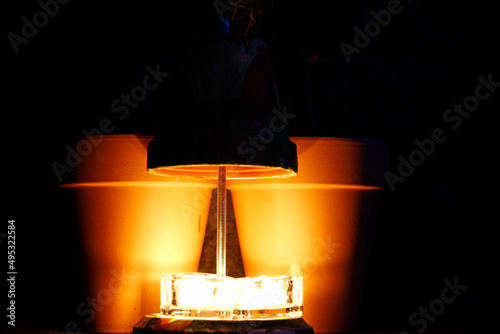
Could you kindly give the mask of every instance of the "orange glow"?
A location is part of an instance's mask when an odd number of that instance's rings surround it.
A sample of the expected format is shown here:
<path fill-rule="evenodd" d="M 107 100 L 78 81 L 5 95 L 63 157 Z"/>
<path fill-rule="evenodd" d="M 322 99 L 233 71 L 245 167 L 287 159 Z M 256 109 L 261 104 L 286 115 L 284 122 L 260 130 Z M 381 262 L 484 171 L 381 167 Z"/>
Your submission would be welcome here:
<path fill-rule="evenodd" d="M 275 275 L 300 275 L 304 277 L 304 317 L 314 328 L 316 332 L 337 332 L 353 330 L 363 281 L 363 271 L 380 193 L 381 177 L 385 167 L 380 161 L 385 161 L 388 152 L 383 143 L 349 139 L 321 138 L 290 138 L 297 144 L 299 164 L 298 176 L 281 180 L 272 179 L 240 180 L 238 176 L 258 177 L 273 170 L 256 166 L 230 167 L 235 177 L 227 183 L 232 195 L 246 276 Z M 152 138 L 132 135 L 108 135 L 85 157 L 72 174 L 72 182 L 63 186 L 63 191 L 73 192 L 77 201 L 82 238 L 86 253 L 89 283 L 89 298 L 95 298 L 101 307 L 87 331 L 115 333 L 130 332 L 143 315 L 158 312 L 160 304 L 160 276 L 168 272 L 196 272 L 199 263 L 212 190 L 217 186 L 212 180 L 179 178 L 194 168 L 202 174 L 216 172 L 215 166 L 178 166 L 167 177 L 146 173 L 147 145 Z M 273 177 L 286 176 L 281 169 Z"/>
<path fill-rule="evenodd" d="M 275 167 L 243 165 L 226 165 L 227 177 L 229 179 L 250 179 L 273 178 L 281 178 L 295 175 L 294 170 Z M 187 165 L 185 166 L 179 166 L 151 169 L 149 170 L 151 174 L 169 176 L 179 176 L 193 178 L 209 178 L 213 179 L 217 178 L 217 169 L 218 165 Z"/>
<path fill-rule="evenodd" d="M 294 274 L 304 276 L 304 319 L 313 326 L 315 332 L 346 332 L 354 329 L 362 289 L 364 272 L 378 205 L 381 182 L 377 176 L 382 175 L 389 152 L 383 143 L 349 139 L 323 138 L 290 138 L 297 144 L 299 169 L 296 177 L 278 181 L 260 180 L 250 182 L 234 181 L 228 184 L 232 195 L 240 244 L 246 275 Z"/>
<path fill-rule="evenodd" d="M 133 326 L 146 314 L 158 313 L 160 302 L 160 277 L 165 272 L 197 271 L 203 243 L 212 190 L 216 184 L 205 182 L 179 182 L 174 178 L 166 178 L 148 174 L 146 170 L 146 143 L 152 138 L 123 135 L 111 135 L 104 138 L 74 171 L 74 183 L 64 185 L 62 190 L 74 193 L 77 202 L 81 235 L 86 254 L 88 275 L 89 297 L 96 298 L 100 311 L 96 312 L 88 331 L 116 333 L 131 332 Z"/>

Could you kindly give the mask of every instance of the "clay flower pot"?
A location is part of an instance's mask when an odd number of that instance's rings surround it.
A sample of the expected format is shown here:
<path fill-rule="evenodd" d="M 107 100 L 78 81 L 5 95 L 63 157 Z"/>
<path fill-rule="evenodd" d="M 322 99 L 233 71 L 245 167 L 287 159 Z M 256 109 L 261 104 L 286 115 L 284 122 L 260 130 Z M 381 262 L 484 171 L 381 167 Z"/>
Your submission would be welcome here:
<path fill-rule="evenodd" d="M 98 145 L 93 146 L 91 153 L 82 158 L 72 175 L 73 181 L 61 187 L 75 196 L 82 241 L 85 255 L 89 297 L 94 300 L 94 305 L 77 310 L 91 332 L 123 333 L 132 331 L 132 327 L 146 314 L 159 313 L 160 301 L 160 282 L 162 274 L 172 272 L 195 272 L 198 268 L 204 237 L 213 183 L 178 180 L 172 178 L 150 175 L 146 170 L 147 144 L 153 138 L 130 135 L 106 135 Z M 78 141 L 73 147 L 78 147 Z"/>
<path fill-rule="evenodd" d="M 365 271 L 383 183 L 382 177 L 389 160 L 389 149 L 386 143 L 373 140 L 338 138 L 291 137 L 298 150 L 298 176 L 280 180 L 232 181 L 229 185 L 232 194 L 239 239 L 246 276 L 296 274 L 304 277 L 304 319 L 313 326 L 315 332 L 347 332 L 355 328 L 364 279 Z"/>

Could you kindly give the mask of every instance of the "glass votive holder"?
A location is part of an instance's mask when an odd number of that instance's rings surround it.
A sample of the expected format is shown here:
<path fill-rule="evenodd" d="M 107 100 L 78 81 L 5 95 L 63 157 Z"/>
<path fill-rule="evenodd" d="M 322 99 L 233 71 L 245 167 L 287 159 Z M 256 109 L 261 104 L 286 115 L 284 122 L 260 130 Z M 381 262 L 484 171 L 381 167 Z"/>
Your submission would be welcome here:
<path fill-rule="evenodd" d="M 161 314 L 168 317 L 183 319 L 226 320 L 250 320 L 254 319 L 267 320 L 272 320 L 302 317 L 303 303 L 303 277 L 290 275 L 234 278 L 226 276 L 218 276 L 214 274 L 194 273 L 176 273 L 162 276 L 161 285 Z"/>
<path fill-rule="evenodd" d="M 194 273 L 178 273 L 162 276 L 161 287 L 161 314 L 171 317 L 180 318 L 195 318 L 206 319 L 229 320 L 232 318 L 232 312 L 236 290 L 235 279 L 227 276 L 218 276 L 214 274 Z"/>
<path fill-rule="evenodd" d="M 238 279 L 238 292 L 233 313 L 235 319 L 270 319 L 298 318 L 302 317 L 303 305 L 303 280 L 301 276 L 287 275 L 282 275 L 278 276 L 270 276 L 246 277 Z"/>

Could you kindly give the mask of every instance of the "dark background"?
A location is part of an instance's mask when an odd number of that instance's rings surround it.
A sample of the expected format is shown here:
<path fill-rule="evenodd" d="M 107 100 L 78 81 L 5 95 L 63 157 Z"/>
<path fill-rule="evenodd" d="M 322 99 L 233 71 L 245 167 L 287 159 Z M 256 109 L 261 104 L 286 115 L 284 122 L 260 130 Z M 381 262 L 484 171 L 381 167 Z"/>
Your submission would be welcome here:
<path fill-rule="evenodd" d="M 408 323 L 408 316 L 441 295 L 444 278 L 468 286 L 464 293 L 428 326 L 427 332 L 444 331 L 499 332 L 495 320 L 499 309 L 497 268 L 499 263 L 498 250 L 498 143 L 500 87 L 455 131 L 441 119 L 445 111 L 474 93 L 480 75 L 500 82 L 499 57 L 499 18 L 494 2 L 401 0 L 403 10 L 347 64 L 339 46 L 341 42 L 353 44 L 356 25 L 361 29 L 372 19 L 369 11 L 387 9 L 387 1 L 281 1 L 276 2 L 254 33 L 268 43 L 282 98 L 290 113 L 299 115 L 288 127 L 291 136 L 330 136 L 375 138 L 389 141 L 392 145 L 391 171 L 397 172 L 399 154 L 406 157 L 416 148 L 413 140 L 428 138 L 434 128 L 442 126 L 449 138 L 393 192 L 386 190 L 379 218 L 368 271 L 359 331 L 414 330 Z M 82 136 L 82 130 L 98 128 L 100 119 L 108 117 L 117 125 L 113 133 L 151 134 L 154 130 L 153 99 L 171 84 L 165 78 L 165 85 L 155 91 L 123 121 L 110 111 L 111 102 L 142 82 L 145 67 L 160 63 L 163 71 L 174 71 L 177 46 L 188 36 L 214 31 L 218 17 L 209 1 L 170 1 L 88 2 L 73 0 L 61 8 L 16 55 L 8 39 L 4 38 L 5 95 L 2 101 L 4 165 L 5 199 L 2 233 L 6 232 L 7 219 L 16 219 L 18 324 L 55 328 L 74 318 L 74 308 L 81 300 L 78 289 L 84 279 L 79 274 L 80 255 L 75 227 L 60 220 L 70 202 L 53 196 L 58 181 L 50 164 L 55 160 L 63 160 L 70 140 Z M 20 35 L 23 15 L 30 19 L 40 8 L 36 1 L 19 1 L 3 10 L 5 37 L 10 31 Z M 185 112 L 181 105 L 170 113 Z"/>

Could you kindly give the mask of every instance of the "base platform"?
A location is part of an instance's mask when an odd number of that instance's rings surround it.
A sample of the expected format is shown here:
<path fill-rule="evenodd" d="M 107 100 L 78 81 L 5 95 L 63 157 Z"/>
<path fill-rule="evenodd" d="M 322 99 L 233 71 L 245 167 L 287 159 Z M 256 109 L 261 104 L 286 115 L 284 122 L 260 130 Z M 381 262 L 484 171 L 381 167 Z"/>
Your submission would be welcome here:
<path fill-rule="evenodd" d="M 265 334 L 269 333 L 278 334 L 282 331 L 287 334 L 314 334 L 313 328 L 301 318 L 294 319 L 272 320 L 233 321 L 215 320 L 199 320 L 177 319 L 165 317 L 158 313 L 144 316 L 133 328 L 133 334 L 158 334 L 179 333 L 202 334 L 210 333 L 241 334 L 258 331 L 259 334 Z"/>

